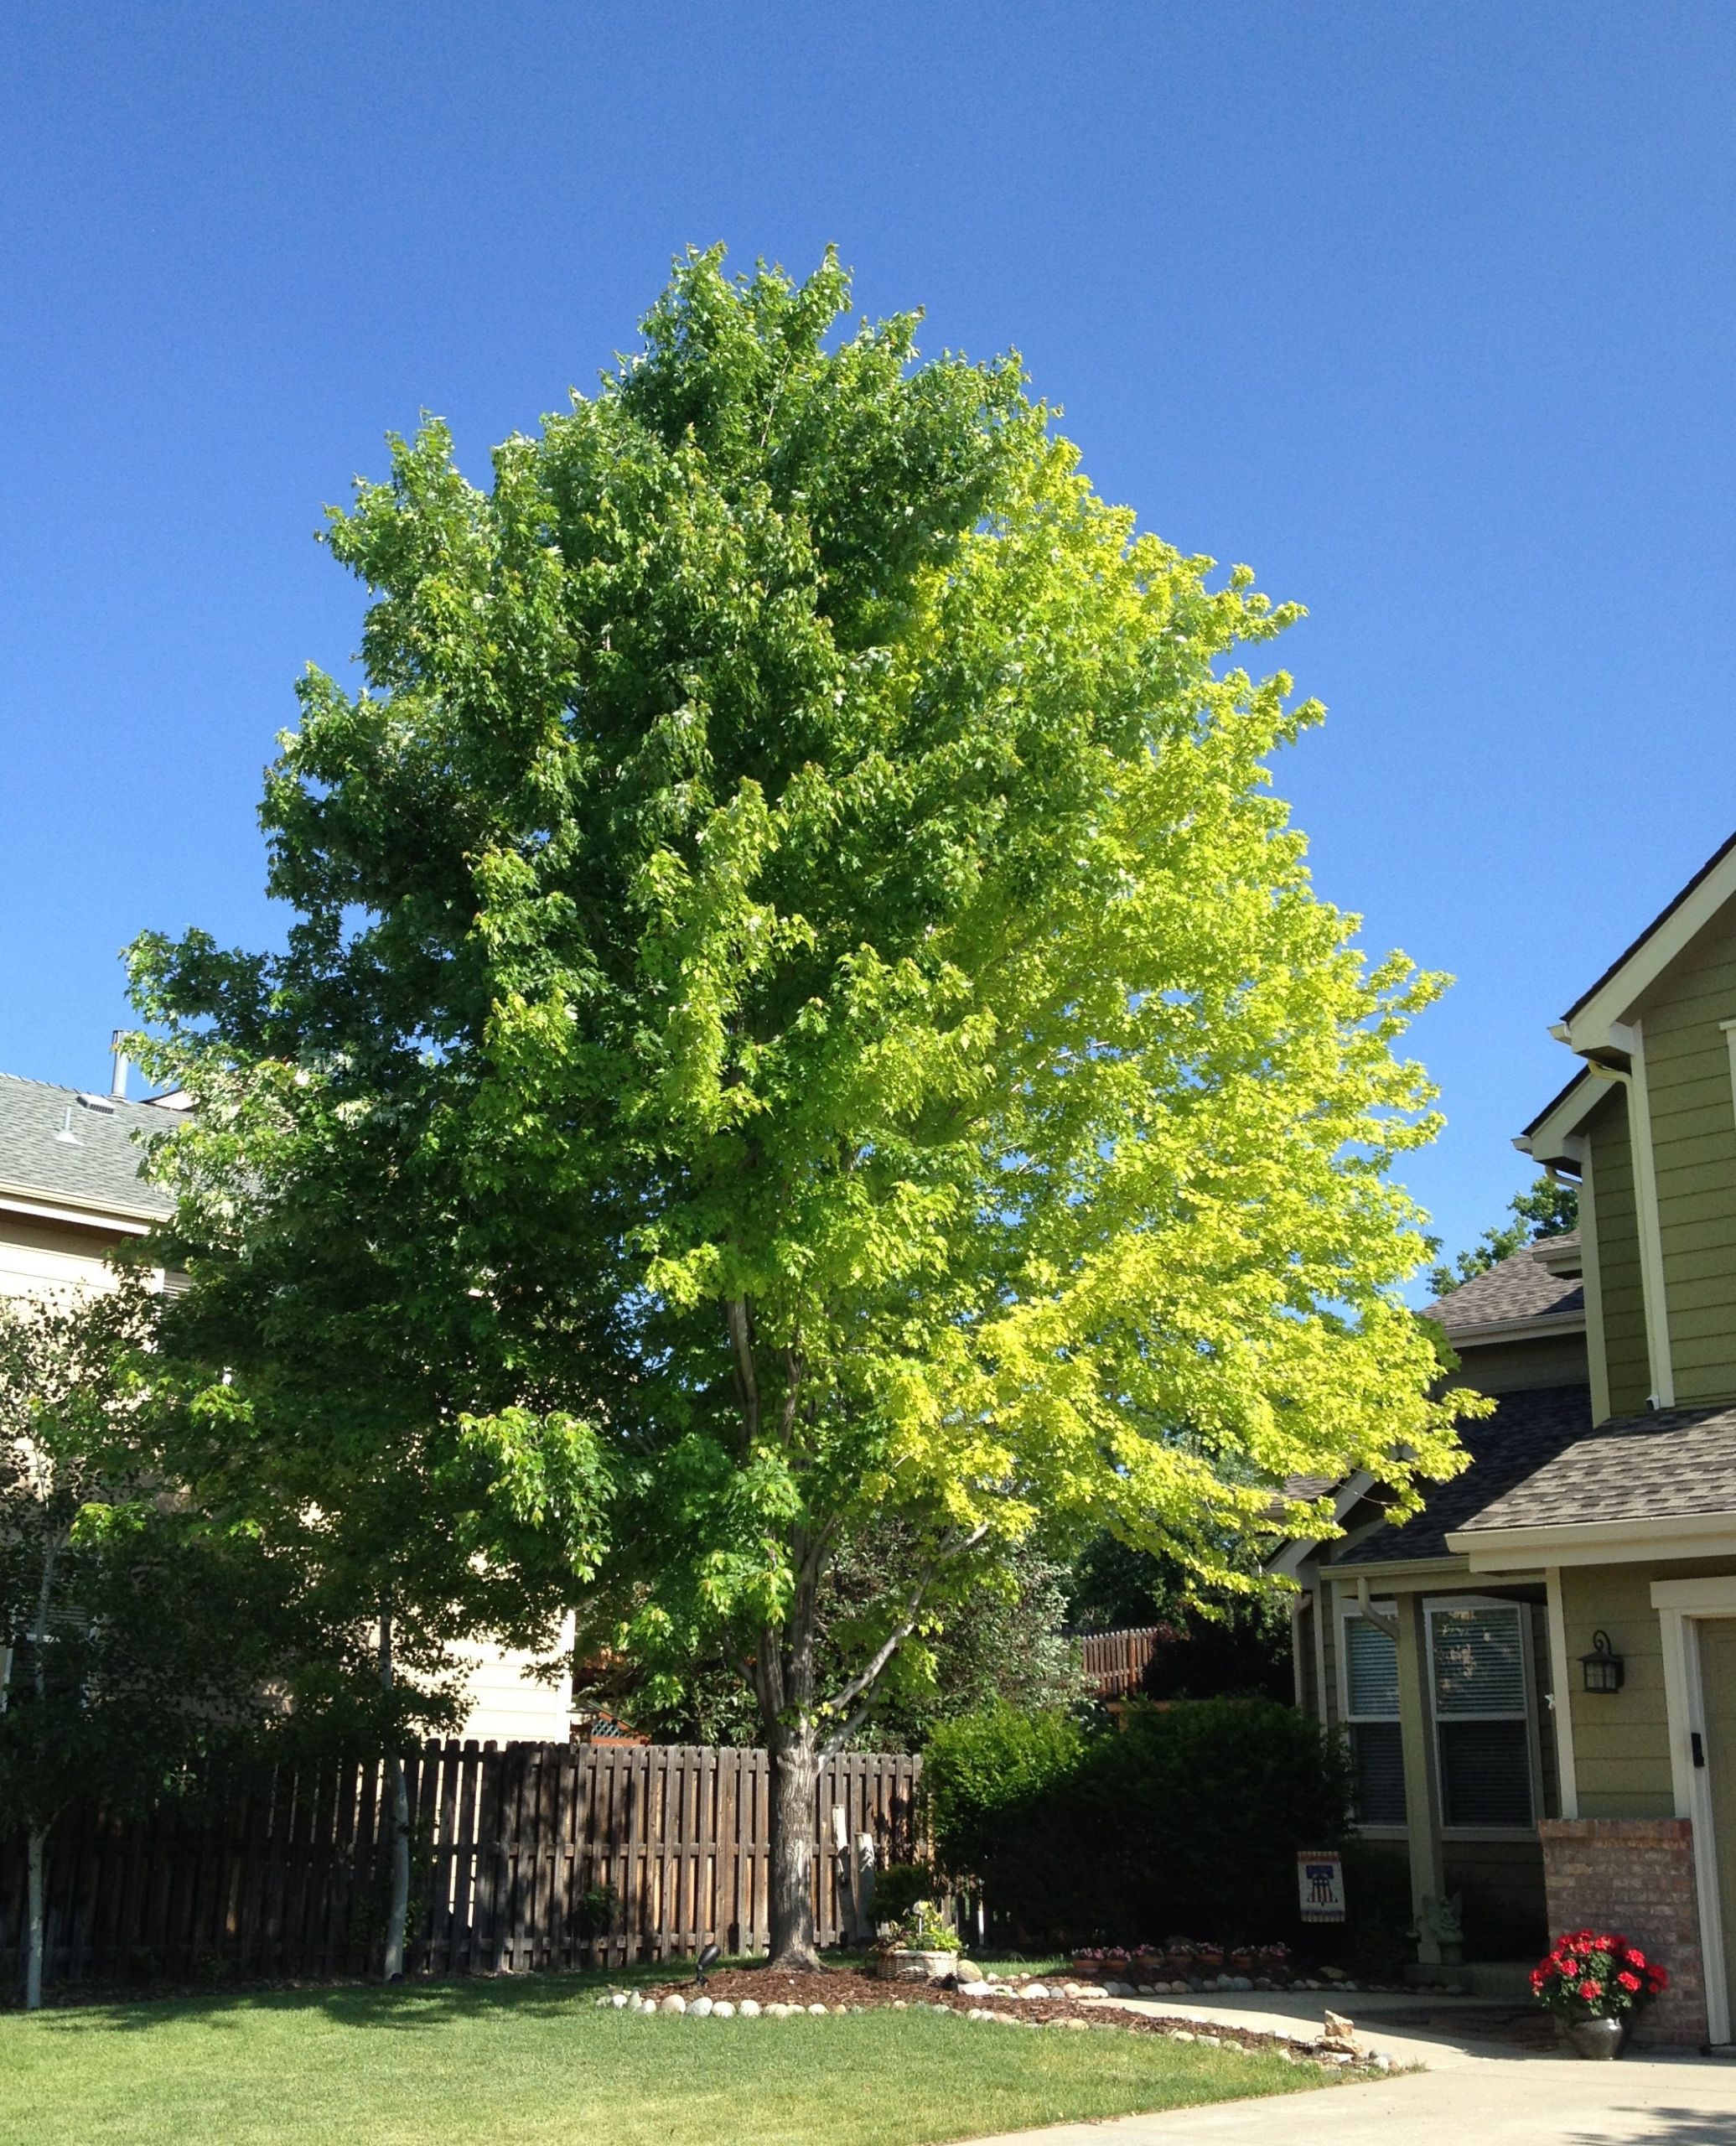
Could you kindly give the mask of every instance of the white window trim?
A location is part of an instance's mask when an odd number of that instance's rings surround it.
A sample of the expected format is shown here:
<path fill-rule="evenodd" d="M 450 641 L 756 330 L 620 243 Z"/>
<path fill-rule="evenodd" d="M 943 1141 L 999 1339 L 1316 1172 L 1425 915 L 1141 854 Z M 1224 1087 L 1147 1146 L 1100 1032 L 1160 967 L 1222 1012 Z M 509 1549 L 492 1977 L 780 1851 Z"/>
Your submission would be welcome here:
<path fill-rule="evenodd" d="M 1350 1712 L 1349 1678 L 1349 1652 L 1345 1628 L 1353 1620 L 1363 1620 L 1364 1614 L 1359 1600 L 1340 1602 L 1337 1656 L 1337 1685 L 1340 1722 L 1348 1738 L 1350 1729 L 1361 1722 L 1402 1724 L 1398 1704 L 1392 1714 L 1356 1716 Z M 1377 1839 L 1408 1839 L 1408 1815 L 1405 1822 L 1365 1822 L 1358 1819 L 1355 1829 L 1360 1837 Z M 1379 1615 L 1394 1620 L 1398 1614 L 1396 1599 L 1372 1599 L 1369 1606 Z"/>
<path fill-rule="evenodd" d="M 1485 1841 L 1529 1841 L 1537 1838 L 1537 1826 L 1543 1810 L 1542 1755 L 1534 1661 L 1534 1637 L 1531 1604 L 1498 1597 L 1461 1594 L 1426 1597 L 1422 1604 L 1425 1630 L 1425 1667 L 1432 1750 L 1442 1806 L 1441 1838 L 1444 1840 Z M 1531 1816 L 1529 1825 L 1469 1826 L 1446 1824 L 1443 1815 L 1445 1781 L 1441 1756 L 1440 1731 L 1443 1720 L 1438 1708 L 1434 1665 L 1433 1619 L 1436 1613 L 1469 1610 L 1500 1610 L 1515 1612 L 1519 1615 L 1523 1698 Z M 1520 1718 L 1509 1711 L 1496 1714 L 1454 1714 L 1448 1721 L 1511 1720 Z"/>

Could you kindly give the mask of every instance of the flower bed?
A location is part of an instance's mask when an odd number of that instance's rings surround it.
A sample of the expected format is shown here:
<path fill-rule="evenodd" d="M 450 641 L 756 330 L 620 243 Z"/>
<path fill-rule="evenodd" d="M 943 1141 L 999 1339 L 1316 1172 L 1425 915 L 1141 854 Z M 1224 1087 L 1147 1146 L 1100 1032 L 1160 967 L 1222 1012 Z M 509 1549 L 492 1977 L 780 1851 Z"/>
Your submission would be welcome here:
<path fill-rule="evenodd" d="M 1080 1949 L 1072 1956 L 1076 1972 L 1100 1978 L 1134 1983 L 1215 1981 L 1224 1973 L 1282 1988 L 1293 1980 L 1295 1972 L 1287 1948 L 1281 1944 L 1227 1948 L 1211 1943 L 1172 1938 L 1162 1945 Z"/>

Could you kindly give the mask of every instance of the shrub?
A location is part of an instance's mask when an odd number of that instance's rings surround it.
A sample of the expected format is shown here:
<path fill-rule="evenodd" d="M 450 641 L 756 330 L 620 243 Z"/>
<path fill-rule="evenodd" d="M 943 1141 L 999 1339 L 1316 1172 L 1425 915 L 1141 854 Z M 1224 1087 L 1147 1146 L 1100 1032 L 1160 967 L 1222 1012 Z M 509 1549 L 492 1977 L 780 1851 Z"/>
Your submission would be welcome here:
<path fill-rule="evenodd" d="M 946 1890 L 931 1863 L 921 1862 L 905 1864 L 889 1864 L 875 1873 L 873 1898 L 873 1921 L 877 1923 L 900 1921 L 920 1900 L 931 1900 Z"/>
<path fill-rule="evenodd" d="M 1340 1843 L 1347 1830 L 1350 1777 L 1340 1745 L 1289 1707 L 1255 1698 L 1129 1707 L 1123 1731 L 1088 1735 L 1058 1717 L 1009 1718 L 1010 1710 L 952 1724 L 931 1744 L 924 1770 L 937 1853 L 943 1869 L 981 1881 L 987 1911 L 998 1928 L 1019 1939 L 1137 1942 L 1179 1931 L 1233 1944 L 1298 1936 L 1296 1852 Z"/>
<path fill-rule="evenodd" d="M 928 1822 L 941 1869 L 952 1877 L 980 1877 L 1003 1827 L 1027 1809 L 1055 1793 L 1075 1770 L 1087 1739 L 1075 1719 L 1059 1711 L 1024 1712 L 1003 1703 L 936 1726 L 925 1748 L 922 1784 Z"/>

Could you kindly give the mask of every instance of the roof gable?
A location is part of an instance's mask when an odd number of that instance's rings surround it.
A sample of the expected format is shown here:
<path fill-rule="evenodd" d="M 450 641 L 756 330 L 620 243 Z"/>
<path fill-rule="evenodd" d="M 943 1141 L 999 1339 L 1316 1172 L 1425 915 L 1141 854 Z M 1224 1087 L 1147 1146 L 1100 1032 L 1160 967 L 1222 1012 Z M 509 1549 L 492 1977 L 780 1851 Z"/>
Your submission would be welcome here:
<path fill-rule="evenodd" d="M 1552 1265 L 1579 1241 L 1578 1231 L 1558 1234 L 1525 1247 L 1427 1306 L 1424 1315 L 1436 1320 L 1451 1337 L 1483 1327 L 1535 1319 L 1560 1319 L 1584 1314 L 1583 1278 L 1552 1272 Z"/>
<path fill-rule="evenodd" d="M 1448 1533 L 1462 1530 L 1494 1501 L 1500 1500 L 1585 1438 L 1592 1425 L 1588 1388 L 1577 1386 L 1518 1391 L 1502 1396 L 1491 1416 L 1460 1426 L 1459 1437 L 1471 1462 L 1461 1474 L 1430 1489 L 1422 1511 L 1400 1525 L 1382 1524 L 1360 1540 L 1335 1545 L 1328 1565 L 1355 1567 L 1444 1558 L 1454 1554 L 1445 1539 Z"/>
<path fill-rule="evenodd" d="M 1733 834 L 1566 1013 L 1562 1024 L 1571 1047 L 1579 1053 L 1606 1048 L 1613 1039 L 1610 1031 L 1624 1022 L 1635 1004 L 1665 969 L 1736 894 L 1736 836 Z"/>

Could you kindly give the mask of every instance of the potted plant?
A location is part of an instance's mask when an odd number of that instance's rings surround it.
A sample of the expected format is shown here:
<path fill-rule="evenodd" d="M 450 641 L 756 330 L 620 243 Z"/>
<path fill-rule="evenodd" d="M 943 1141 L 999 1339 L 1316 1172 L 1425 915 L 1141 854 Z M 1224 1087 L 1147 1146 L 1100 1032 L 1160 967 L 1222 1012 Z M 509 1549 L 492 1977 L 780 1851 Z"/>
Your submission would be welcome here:
<path fill-rule="evenodd" d="M 1592 2060 L 1611 2060 L 1619 2053 L 1631 2014 L 1658 1996 L 1669 1985 L 1666 1971 L 1619 1934 L 1585 1930 L 1565 1935 L 1531 1972 L 1531 1985 L 1541 2004 L 1556 2018 L 1580 2056 Z"/>
<path fill-rule="evenodd" d="M 900 1921 L 881 1926 L 875 1949 L 876 1972 L 884 1979 L 931 1982 L 956 1972 L 961 1946 L 954 1925 L 929 1900 L 916 1900 Z"/>

